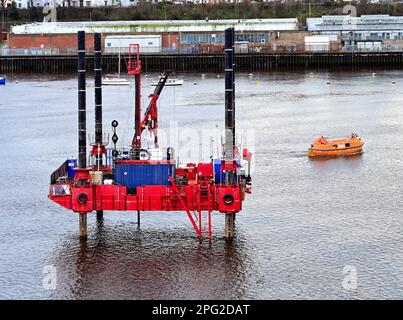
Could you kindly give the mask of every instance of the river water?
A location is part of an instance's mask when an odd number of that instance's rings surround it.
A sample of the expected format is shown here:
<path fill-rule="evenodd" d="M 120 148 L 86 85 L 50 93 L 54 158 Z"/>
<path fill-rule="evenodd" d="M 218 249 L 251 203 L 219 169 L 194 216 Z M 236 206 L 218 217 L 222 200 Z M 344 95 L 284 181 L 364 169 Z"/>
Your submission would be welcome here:
<path fill-rule="evenodd" d="M 0 236 L 0 298 L 5 299 L 239 299 L 334 299 L 403 298 L 403 235 L 401 183 L 403 176 L 403 73 L 396 71 L 365 72 L 271 73 L 237 75 L 237 124 L 240 131 L 244 130 L 253 153 L 253 193 L 246 198 L 243 210 L 236 218 L 236 239 L 231 245 L 224 240 L 224 216 L 218 213 L 213 213 L 213 242 L 199 242 L 185 213 L 143 212 L 141 228 L 136 225 L 136 214 L 131 212 L 105 212 L 103 222 L 97 222 L 93 214 L 88 217 L 88 244 L 78 242 L 78 217 L 47 199 L 49 176 L 68 156 L 77 154 L 77 87 L 75 78 L 14 76 L 6 86 L 0 86 L 0 126 L 2 141 L 0 164 Z M 211 130 L 224 124 L 224 79 L 214 74 L 185 74 L 183 87 L 165 88 L 160 100 L 161 131 L 176 122 L 182 130 Z M 365 154 L 356 157 L 310 161 L 305 151 L 316 136 L 343 137 L 352 132 L 359 134 L 365 142 Z M 129 141 L 132 133 L 132 87 L 104 87 L 104 132 L 110 132 L 110 120 L 118 119 L 120 141 Z M 93 134 L 93 87 L 89 85 L 87 126 Z M 152 90 L 148 82 L 157 76 L 153 74 L 143 80 L 143 102 Z M 48 269 L 56 275 L 55 286 L 43 284 Z"/>

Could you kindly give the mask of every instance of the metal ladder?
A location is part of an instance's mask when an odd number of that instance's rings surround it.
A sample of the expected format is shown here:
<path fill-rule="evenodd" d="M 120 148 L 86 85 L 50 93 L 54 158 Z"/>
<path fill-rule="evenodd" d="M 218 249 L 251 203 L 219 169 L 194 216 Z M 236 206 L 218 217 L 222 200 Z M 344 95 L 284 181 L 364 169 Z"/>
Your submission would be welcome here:
<path fill-rule="evenodd" d="M 208 203 L 207 218 L 207 228 L 203 230 L 203 217 L 201 208 L 202 202 L 202 191 L 200 185 L 197 192 L 198 194 L 197 204 L 198 210 L 198 217 L 195 212 L 189 210 L 184 199 L 177 186 L 173 178 L 169 176 L 169 179 L 178 198 L 182 206 L 185 210 L 189 219 L 191 222 L 194 229 L 198 235 L 200 240 L 204 239 L 203 238 L 203 234 L 207 234 L 210 241 L 212 238 L 211 211 L 211 192 L 210 187 L 207 183 L 207 199 Z"/>

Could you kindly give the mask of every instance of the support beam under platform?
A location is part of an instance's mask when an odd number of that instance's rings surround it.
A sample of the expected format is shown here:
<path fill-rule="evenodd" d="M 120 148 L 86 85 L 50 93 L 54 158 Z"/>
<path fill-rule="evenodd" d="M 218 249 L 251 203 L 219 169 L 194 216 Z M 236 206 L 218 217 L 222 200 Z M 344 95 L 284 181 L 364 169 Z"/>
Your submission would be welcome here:
<path fill-rule="evenodd" d="M 138 209 L 137 214 L 137 223 L 139 227 L 140 225 L 140 212 Z"/>
<path fill-rule="evenodd" d="M 235 220 L 235 214 L 225 214 L 225 236 L 226 240 L 231 240 L 234 238 Z"/>
<path fill-rule="evenodd" d="M 103 220 L 103 210 L 98 210 L 97 209 L 96 214 L 97 221 Z"/>
<path fill-rule="evenodd" d="M 79 213 L 79 226 L 80 236 L 80 240 L 87 240 L 87 213 Z"/>

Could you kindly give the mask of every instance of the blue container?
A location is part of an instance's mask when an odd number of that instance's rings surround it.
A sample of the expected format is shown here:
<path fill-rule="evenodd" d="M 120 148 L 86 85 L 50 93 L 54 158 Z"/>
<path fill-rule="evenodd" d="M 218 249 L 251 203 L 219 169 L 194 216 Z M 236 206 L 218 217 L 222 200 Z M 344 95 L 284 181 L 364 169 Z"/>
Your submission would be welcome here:
<path fill-rule="evenodd" d="M 75 174 L 75 172 L 74 168 L 78 167 L 77 166 L 77 159 L 73 158 L 69 159 L 66 160 L 67 164 L 68 176 L 68 178 L 74 178 Z"/>
<path fill-rule="evenodd" d="M 219 159 L 213 159 L 214 172 L 215 184 L 219 184 L 224 182 L 225 180 L 225 176 L 222 172 L 220 176 L 221 160 Z"/>
<path fill-rule="evenodd" d="M 0 85 L 5 85 L 6 83 L 6 78 L 5 77 L 1 77 L 0 75 Z"/>
<path fill-rule="evenodd" d="M 114 175 L 114 179 L 117 184 L 125 186 L 129 188 L 135 188 L 139 186 L 152 185 L 169 185 L 170 183 L 169 178 L 170 176 L 174 177 L 175 169 L 175 165 L 170 163 L 160 163 L 152 164 L 146 163 L 142 164 L 130 163 L 115 163 Z"/>
<path fill-rule="evenodd" d="M 221 174 L 220 175 L 221 165 L 221 159 L 213 159 L 214 173 L 215 184 L 221 184 L 225 183 L 225 172 L 221 172 Z M 240 167 L 240 161 L 238 160 L 236 160 L 237 166 Z M 234 174 L 234 179 L 236 178 L 236 174 Z"/>

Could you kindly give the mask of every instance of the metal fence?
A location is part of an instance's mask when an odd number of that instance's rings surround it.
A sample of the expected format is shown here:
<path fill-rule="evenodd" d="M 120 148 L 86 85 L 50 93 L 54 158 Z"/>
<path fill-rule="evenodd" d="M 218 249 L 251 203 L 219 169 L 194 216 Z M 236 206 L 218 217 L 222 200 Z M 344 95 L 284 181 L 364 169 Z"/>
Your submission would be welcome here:
<path fill-rule="evenodd" d="M 58 48 L 29 48 L 23 49 L 17 48 L 19 49 L 13 48 L 0 48 L 0 56 L 44 56 L 67 55 L 76 55 L 77 53 L 77 49 L 75 48 L 68 48 L 64 49 Z M 87 52 L 90 53 L 92 52 Z"/>
<path fill-rule="evenodd" d="M 4 47 L 0 49 L 0 56 L 41 56 L 74 55 L 78 54 L 76 48 L 8 48 Z M 145 47 L 141 48 L 141 54 L 187 54 L 210 53 L 214 52 L 208 48 L 202 49 L 196 46 L 182 46 L 180 47 L 172 47 L 168 48 L 156 47 Z M 122 54 L 126 54 L 129 52 L 129 48 L 105 48 L 103 51 L 104 54 L 113 54 L 115 55 L 120 53 Z M 87 54 L 92 54 L 93 50 L 91 49 L 87 49 Z"/>
<path fill-rule="evenodd" d="M 403 46 L 399 45 L 383 45 L 380 47 L 371 47 L 367 48 L 363 47 L 359 47 L 355 45 L 346 45 L 340 49 L 343 52 L 403 52 Z"/>
<path fill-rule="evenodd" d="M 140 51 L 142 55 L 153 54 L 212 54 L 223 53 L 224 48 L 220 45 L 209 45 L 201 44 L 199 45 L 184 45 L 166 48 L 158 47 L 142 47 Z M 76 55 L 77 53 L 76 48 L 25 48 L 27 49 L 8 48 L 0 48 L 0 56 L 46 56 L 69 55 Z M 294 44 L 287 45 L 274 45 L 242 46 L 235 46 L 235 52 L 239 54 L 278 52 L 303 52 L 306 50 L 299 48 Z M 129 48 L 106 48 L 103 50 L 103 54 L 117 55 L 119 52 L 123 55 L 129 53 Z M 87 49 L 87 54 L 93 54 L 93 49 Z"/>
<path fill-rule="evenodd" d="M 293 53 L 316 52 L 390 52 L 403 51 L 403 45 L 397 45 L 384 44 L 379 47 L 361 48 L 356 45 L 346 45 L 342 47 L 340 45 L 336 47 L 323 46 L 323 48 L 312 48 L 299 44 L 291 43 L 287 45 L 277 45 L 273 44 L 259 45 L 252 45 L 239 47 L 235 47 L 235 52 L 239 54 L 258 53 Z M 192 54 L 214 54 L 223 53 L 223 46 L 209 45 L 199 44 L 201 45 L 191 45 L 166 48 L 158 47 L 151 47 L 141 48 L 141 54 Z M 77 48 L 29 48 L 25 49 L 7 48 L 4 47 L 0 49 L 0 56 L 56 56 L 77 55 Z M 117 55 L 119 52 L 119 48 L 106 48 L 103 53 L 106 54 Z M 120 51 L 123 55 L 128 53 L 128 48 L 121 48 Z M 87 48 L 87 54 L 93 54 L 93 50 Z"/>

